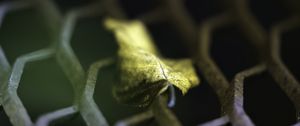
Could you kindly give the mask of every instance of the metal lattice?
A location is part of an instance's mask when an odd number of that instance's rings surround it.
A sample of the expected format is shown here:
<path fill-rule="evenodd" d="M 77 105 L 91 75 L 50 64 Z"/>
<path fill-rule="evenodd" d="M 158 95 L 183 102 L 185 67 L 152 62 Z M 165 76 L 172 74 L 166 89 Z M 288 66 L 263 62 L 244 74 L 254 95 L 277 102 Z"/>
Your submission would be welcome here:
<path fill-rule="evenodd" d="M 88 126 L 106 126 L 108 123 L 93 99 L 95 85 L 99 69 L 112 63 L 114 59 L 103 59 L 92 64 L 87 72 L 84 71 L 79 61 L 70 45 L 71 36 L 77 20 L 81 18 L 105 14 L 120 18 L 127 18 L 121 10 L 116 1 L 110 0 L 104 0 L 86 7 L 75 9 L 62 16 L 54 4 L 49 1 L 30 0 L 22 1 L 5 2 L 0 5 L 0 25 L 6 14 L 13 11 L 31 7 L 36 8 L 45 15 L 49 30 L 52 36 L 52 44 L 47 48 L 43 49 L 18 57 L 14 64 L 10 66 L 2 49 L 0 47 L 0 81 L 1 83 L 0 102 L 13 125 L 18 126 L 44 126 L 57 119 L 79 112 Z M 170 20 L 185 39 L 189 48 L 191 56 L 210 85 L 216 93 L 221 104 L 222 110 L 222 117 L 200 125 L 202 126 L 213 125 L 223 125 L 230 123 L 233 125 L 244 125 L 248 126 L 255 125 L 246 113 L 243 107 L 243 83 L 244 79 L 262 72 L 267 71 L 291 100 L 298 113 L 300 109 L 300 87 L 299 83 L 286 67 L 280 57 L 280 35 L 300 25 L 300 18 L 296 14 L 289 19 L 273 26 L 270 33 L 264 30 L 256 20 L 247 7 L 246 0 L 232 0 L 228 3 L 231 5 L 227 11 L 220 15 L 206 20 L 198 27 L 189 15 L 183 5 L 181 0 L 164 0 L 161 4 L 162 8 L 168 8 L 166 13 L 160 13 L 159 9 L 139 17 L 143 22 L 148 23 L 159 21 L 165 16 L 171 18 L 166 20 Z M 74 105 L 40 116 L 36 123 L 32 121 L 26 109 L 18 96 L 17 91 L 23 70 L 27 63 L 46 59 L 53 56 L 71 82 L 75 94 Z M 260 54 L 261 63 L 246 70 L 237 73 L 232 81 L 228 81 L 210 55 L 210 48 L 212 32 L 217 29 L 231 24 L 235 24 L 242 29 Z M 148 111 L 128 118 L 116 123 L 117 126 L 132 125 L 139 123 L 154 117 L 158 124 L 165 126 L 168 125 L 178 126 L 182 124 L 167 106 L 167 99 L 163 96 L 159 96 L 153 103 Z M 298 122 L 295 126 L 300 124 Z"/>

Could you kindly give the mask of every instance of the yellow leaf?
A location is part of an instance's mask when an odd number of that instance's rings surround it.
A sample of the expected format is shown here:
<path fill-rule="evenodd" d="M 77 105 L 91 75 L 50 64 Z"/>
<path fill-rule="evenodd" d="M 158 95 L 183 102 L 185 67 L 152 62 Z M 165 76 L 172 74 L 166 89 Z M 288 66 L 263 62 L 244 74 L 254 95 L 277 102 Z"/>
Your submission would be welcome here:
<path fill-rule="evenodd" d="M 191 60 L 187 59 L 178 60 L 166 59 L 160 57 L 158 52 L 150 37 L 142 23 L 138 21 L 123 21 L 111 19 L 107 19 L 105 23 L 106 27 L 114 32 L 116 38 L 119 46 L 118 55 L 118 61 L 119 83 L 114 86 L 113 92 L 115 97 L 119 102 L 140 106 L 146 106 L 153 101 L 154 98 L 164 92 L 171 83 L 181 90 L 184 95 L 190 88 L 191 88 L 199 84 L 199 80 L 194 70 Z"/>
<path fill-rule="evenodd" d="M 176 60 L 168 59 L 162 59 L 163 62 L 168 66 L 169 66 L 169 69 L 166 74 L 168 75 L 168 81 L 180 89 L 183 93 L 184 94 L 192 87 L 196 86 L 199 84 L 199 80 L 194 70 L 191 60 L 187 59 Z"/>

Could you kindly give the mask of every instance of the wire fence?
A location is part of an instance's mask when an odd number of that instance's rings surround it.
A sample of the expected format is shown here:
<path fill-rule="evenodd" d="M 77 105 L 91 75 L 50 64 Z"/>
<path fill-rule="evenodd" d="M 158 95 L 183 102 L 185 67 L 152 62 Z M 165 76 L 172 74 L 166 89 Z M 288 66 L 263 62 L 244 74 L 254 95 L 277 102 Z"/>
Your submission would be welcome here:
<path fill-rule="evenodd" d="M 113 58 L 109 59 L 102 59 L 93 63 L 86 72 L 84 70 L 70 45 L 71 38 L 78 19 L 100 15 L 108 15 L 113 17 L 125 19 L 126 15 L 119 6 L 117 2 L 113 0 L 103 0 L 85 7 L 77 8 L 67 12 L 63 17 L 54 4 L 50 1 L 29 0 L 19 1 L 9 1 L 0 3 L 0 27 L 6 14 L 10 12 L 27 8 L 35 8 L 42 13 L 47 24 L 48 29 L 51 34 L 52 43 L 47 48 L 38 50 L 18 57 L 14 64 L 10 65 L 7 60 L 2 48 L 0 46 L 0 102 L 9 118 L 11 123 L 15 126 L 45 126 L 54 121 L 60 118 L 77 113 L 81 115 L 88 126 L 107 126 L 108 124 L 94 100 L 93 96 L 99 70 L 115 61 Z M 266 71 L 270 74 L 292 102 L 296 110 L 298 119 L 300 119 L 300 86 L 298 81 L 287 68 L 280 58 L 280 49 L 281 35 L 286 32 L 300 26 L 300 20 L 299 13 L 296 13 L 284 21 L 272 26 L 270 33 L 264 29 L 250 12 L 247 4 L 247 0 L 228 0 L 228 5 L 230 5 L 226 11 L 218 16 L 207 19 L 199 25 L 190 17 L 181 0 L 164 0 L 160 2 L 160 8 L 149 13 L 143 15 L 138 19 L 146 23 L 160 22 L 165 17 L 171 17 L 163 20 L 169 20 L 180 33 L 186 41 L 186 45 L 190 51 L 190 55 L 210 85 L 216 93 L 221 104 L 221 109 L 222 113 L 221 117 L 203 124 L 199 124 L 199 126 L 206 126 L 210 125 L 214 126 L 227 124 L 249 126 L 255 125 L 243 108 L 243 83 L 246 78 L 259 74 Z M 47 59 L 53 56 L 70 81 L 72 85 L 74 93 L 74 101 L 72 106 L 54 111 L 40 116 L 36 122 L 33 122 L 17 93 L 17 90 L 21 79 L 24 67 L 30 62 L 34 62 Z M 260 55 L 260 63 L 248 69 L 242 71 L 236 74 L 233 80 L 228 80 L 223 74 L 215 62 L 210 55 L 210 48 L 212 35 L 215 30 L 229 25 L 236 25 L 241 28 L 248 38 L 251 44 L 255 46 Z M 167 97 L 163 96 L 159 96 L 152 104 L 149 110 L 120 121 L 116 122 L 116 126 L 134 125 L 150 119 L 154 118 L 159 125 L 167 125 L 178 126 L 182 125 L 175 115 L 167 106 Z M 295 126 L 300 125 L 300 123 L 296 123 Z"/>

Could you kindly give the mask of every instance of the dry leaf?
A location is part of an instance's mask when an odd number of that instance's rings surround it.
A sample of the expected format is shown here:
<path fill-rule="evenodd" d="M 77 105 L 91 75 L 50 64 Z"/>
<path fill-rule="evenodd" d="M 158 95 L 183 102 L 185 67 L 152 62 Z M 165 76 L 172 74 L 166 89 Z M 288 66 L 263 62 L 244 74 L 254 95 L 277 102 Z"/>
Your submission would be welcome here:
<path fill-rule="evenodd" d="M 130 22 L 111 19 L 107 19 L 105 23 L 106 27 L 114 32 L 119 46 L 118 56 L 119 84 L 115 85 L 113 91 L 115 98 L 120 102 L 140 106 L 145 106 L 149 105 L 154 98 L 165 91 L 170 84 L 174 85 L 181 90 L 184 95 L 190 88 L 199 85 L 199 80 L 194 70 L 191 60 L 188 59 L 178 60 L 165 59 L 160 57 L 158 52 L 145 28 L 141 22 L 137 21 L 130 21 Z"/>

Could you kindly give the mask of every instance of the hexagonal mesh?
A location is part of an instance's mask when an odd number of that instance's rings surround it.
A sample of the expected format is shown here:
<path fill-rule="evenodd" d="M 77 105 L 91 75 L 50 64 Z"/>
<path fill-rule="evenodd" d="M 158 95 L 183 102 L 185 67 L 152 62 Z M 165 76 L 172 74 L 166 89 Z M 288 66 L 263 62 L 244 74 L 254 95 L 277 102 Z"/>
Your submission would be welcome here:
<path fill-rule="evenodd" d="M 114 63 L 114 58 L 100 59 L 92 64 L 86 72 L 75 54 L 70 44 L 71 39 L 74 28 L 77 24 L 78 19 L 102 15 L 106 15 L 121 18 L 127 18 L 115 0 L 103 0 L 84 7 L 79 7 L 68 12 L 63 16 L 52 1 L 44 0 L 45 1 L 34 0 L 23 1 L 12 1 L 2 2 L 0 6 L 0 24 L 2 24 L 6 14 L 16 10 L 21 11 L 26 8 L 34 8 L 43 15 L 42 19 L 46 23 L 51 39 L 51 44 L 49 47 L 25 54 L 17 58 L 13 65 L 9 65 L 4 51 L 0 48 L 0 83 L 1 81 L 0 103 L 13 126 L 43 126 L 48 125 L 53 121 L 79 112 L 87 126 L 106 126 L 108 123 L 95 102 L 93 97 L 99 69 Z M 163 20 L 167 20 L 178 32 L 184 40 L 189 51 L 189 53 L 203 77 L 216 94 L 221 105 L 221 117 L 211 121 L 198 125 L 205 126 L 210 126 L 225 125 L 229 123 L 232 125 L 245 125 L 249 126 L 255 124 L 245 111 L 244 106 L 244 79 L 251 77 L 266 71 L 272 76 L 275 81 L 292 102 L 298 115 L 300 108 L 300 86 L 297 80 L 284 64 L 280 57 L 280 45 L 282 34 L 291 30 L 300 25 L 300 20 L 298 11 L 296 6 L 295 13 L 288 18 L 272 26 L 270 32 L 264 29 L 250 12 L 246 0 L 229 0 L 226 4 L 231 5 L 221 14 L 206 19 L 197 27 L 196 22 L 189 14 L 181 0 L 164 0 L 159 3 L 163 9 L 158 9 L 140 16 L 139 19 L 145 23 L 149 24 Z M 40 116 L 34 123 L 19 97 L 17 92 L 24 68 L 29 63 L 47 59 L 53 57 L 57 63 L 72 84 L 74 95 L 74 100 L 73 105 Z M 233 25 L 239 27 L 241 32 L 244 32 L 257 53 L 257 57 L 259 64 L 235 74 L 234 78 L 230 82 L 221 71 L 210 53 L 212 38 L 212 34 L 218 29 L 229 25 Z M 138 124 L 154 118 L 156 123 L 149 123 L 149 125 L 182 125 L 175 115 L 167 106 L 167 100 L 165 96 L 159 96 L 146 111 L 115 123 L 118 126 Z M 296 2 L 292 4 L 300 4 Z"/>

